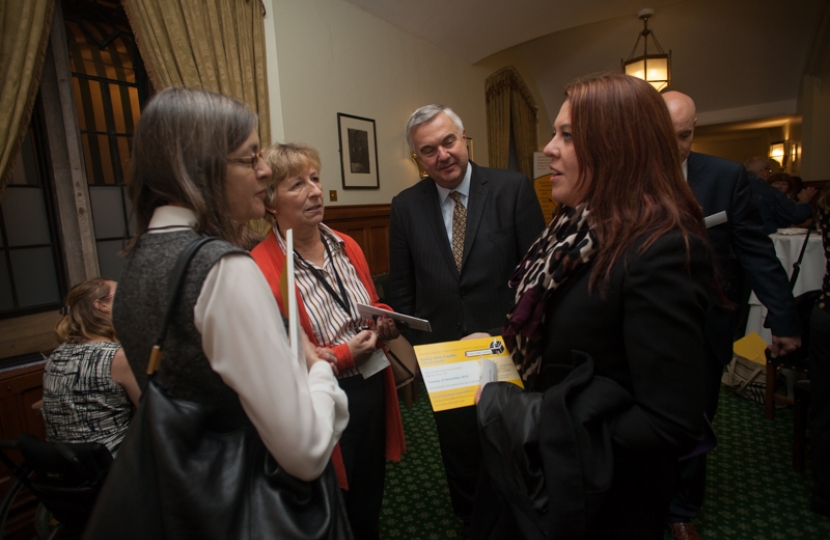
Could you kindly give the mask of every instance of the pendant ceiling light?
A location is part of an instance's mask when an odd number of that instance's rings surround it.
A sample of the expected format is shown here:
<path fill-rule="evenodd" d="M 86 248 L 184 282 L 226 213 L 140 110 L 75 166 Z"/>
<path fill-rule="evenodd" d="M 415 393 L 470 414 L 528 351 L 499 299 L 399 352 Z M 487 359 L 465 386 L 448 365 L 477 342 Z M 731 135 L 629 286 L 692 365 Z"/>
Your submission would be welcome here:
<path fill-rule="evenodd" d="M 654 13 L 653 9 L 647 8 L 641 10 L 638 14 L 638 18 L 642 19 L 644 26 L 638 37 L 634 47 L 628 59 L 622 61 L 623 72 L 628 75 L 646 80 L 659 91 L 671 85 L 671 50 L 667 55 L 663 50 L 652 31 L 648 27 L 648 20 Z M 642 53 L 638 55 L 641 39 L 643 43 Z M 652 45 L 650 49 L 650 38 Z"/>

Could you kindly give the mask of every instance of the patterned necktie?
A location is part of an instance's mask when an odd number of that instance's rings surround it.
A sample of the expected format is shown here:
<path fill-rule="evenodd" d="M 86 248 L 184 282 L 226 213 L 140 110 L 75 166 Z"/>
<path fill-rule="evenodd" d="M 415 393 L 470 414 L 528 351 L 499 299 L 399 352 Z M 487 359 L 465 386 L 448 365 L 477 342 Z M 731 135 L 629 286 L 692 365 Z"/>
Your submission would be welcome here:
<path fill-rule="evenodd" d="M 453 214 L 452 231 L 452 249 L 454 258 L 459 272 L 461 271 L 464 248 L 464 240 L 466 228 L 467 216 L 467 210 L 460 200 L 461 193 L 454 191 L 448 195 L 455 203 Z"/>

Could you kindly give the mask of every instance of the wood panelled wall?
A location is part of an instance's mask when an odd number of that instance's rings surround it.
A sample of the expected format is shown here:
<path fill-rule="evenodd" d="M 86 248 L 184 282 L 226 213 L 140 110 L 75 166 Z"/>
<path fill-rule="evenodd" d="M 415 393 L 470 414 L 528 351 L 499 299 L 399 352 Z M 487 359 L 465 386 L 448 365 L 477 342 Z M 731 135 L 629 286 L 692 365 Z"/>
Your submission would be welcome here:
<path fill-rule="evenodd" d="M 325 209 L 324 223 L 333 229 L 351 236 L 360 246 L 366 256 L 372 275 L 383 274 L 389 272 L 389 228 L 391 204 L 377 204 L 373 205 L 349 205 L 330 207 Z"/>
<path fill-rule="evenodd" d="M 39 411 L 32 410 L 32 404 L 42 398 L 42 381 L 45 362 L 39 362 L 22 368 L 10 369 L 0 373 L 0 439 L 6 440 L 15 439 L 23 432 L 32 434 L 41 439 L 45 439 L 45 425 Z M 24 491 L 16 500 L 6 526 L 6 538 L 10 540 L 32 538 L 35 533 L 33 522 L 37 502 L 32 494 Z M 14 478 L 5 466 L 0 463 L 0 498 L 4 497 L 14 482 Z M 17 451 L 8 451 L 6 455 L 19 464 L 24 460 Z"/>

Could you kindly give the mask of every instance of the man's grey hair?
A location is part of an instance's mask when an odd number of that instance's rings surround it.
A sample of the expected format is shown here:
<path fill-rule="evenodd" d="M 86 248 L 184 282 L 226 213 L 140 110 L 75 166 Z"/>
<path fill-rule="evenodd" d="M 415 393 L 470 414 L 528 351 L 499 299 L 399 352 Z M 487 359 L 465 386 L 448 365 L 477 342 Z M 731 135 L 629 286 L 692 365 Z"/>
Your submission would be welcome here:
<path fill-rule="evenodd" d="M 416 151 L 412 141 L 411 134 L 414 128 L 431 120 L 437 115 L 442 112 L 446 114 L 452 121 L 458 130 L 459 134 L 464 134 L 464 129 L 463 124 L 459 116 L 451 108 L 437 104 L 430 104 L 422 107 L 416 110 L 410 117 L 406 126 L 406 138 L 411 150 Z"/>
<path fill-rule="evenodd" d="M 761 177 L 761 173 L 768 167 L 770 161 L 768 158 L 761 156 L 753 156 L 747 160 L 744 164 L 744 166 L 749 174 L 757 177 Z"/>

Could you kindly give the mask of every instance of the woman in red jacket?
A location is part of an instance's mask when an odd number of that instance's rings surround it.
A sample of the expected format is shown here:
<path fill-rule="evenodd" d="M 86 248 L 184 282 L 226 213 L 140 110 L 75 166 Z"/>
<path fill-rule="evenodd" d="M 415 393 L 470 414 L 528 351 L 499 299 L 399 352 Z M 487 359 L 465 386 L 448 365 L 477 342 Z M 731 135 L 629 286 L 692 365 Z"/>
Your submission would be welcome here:
<path fill-rule="evenodd" d="M 378 539 L 380 514 L 385 476 L 385 459 L 399 461 L 405 444 L 394 379 L 382 346 L 382 341 L 398 337 L 398 332 L 392 320 L 386 317 L 373 321 L 362 318 L 357 309 L 357 303 L 369 304 L 386 309 L 391 309 L 379 301 L 364 254 L 355 241 L 347 235 L 335 232 L 323 224 L 324 204 L 320 178 L 321 163 L 317 151 L 307 145 L 277 144 L 265 151 L 262 156 L 273 172 L 266 203 L 274 225 L 267 238 L 252 251 L 252 255 L 265 276 L 279 305 L 286 312 L 280 284 L 286 253 L 285 232 L 293 229 L 295 275 L 299 314 L 302 327 L 322 358 L 328 359 L 336 369 L 340 386 L 348 395 L 350 421 L 333 456 L 344 493 L 350 522 L 356 539 Z"/>

